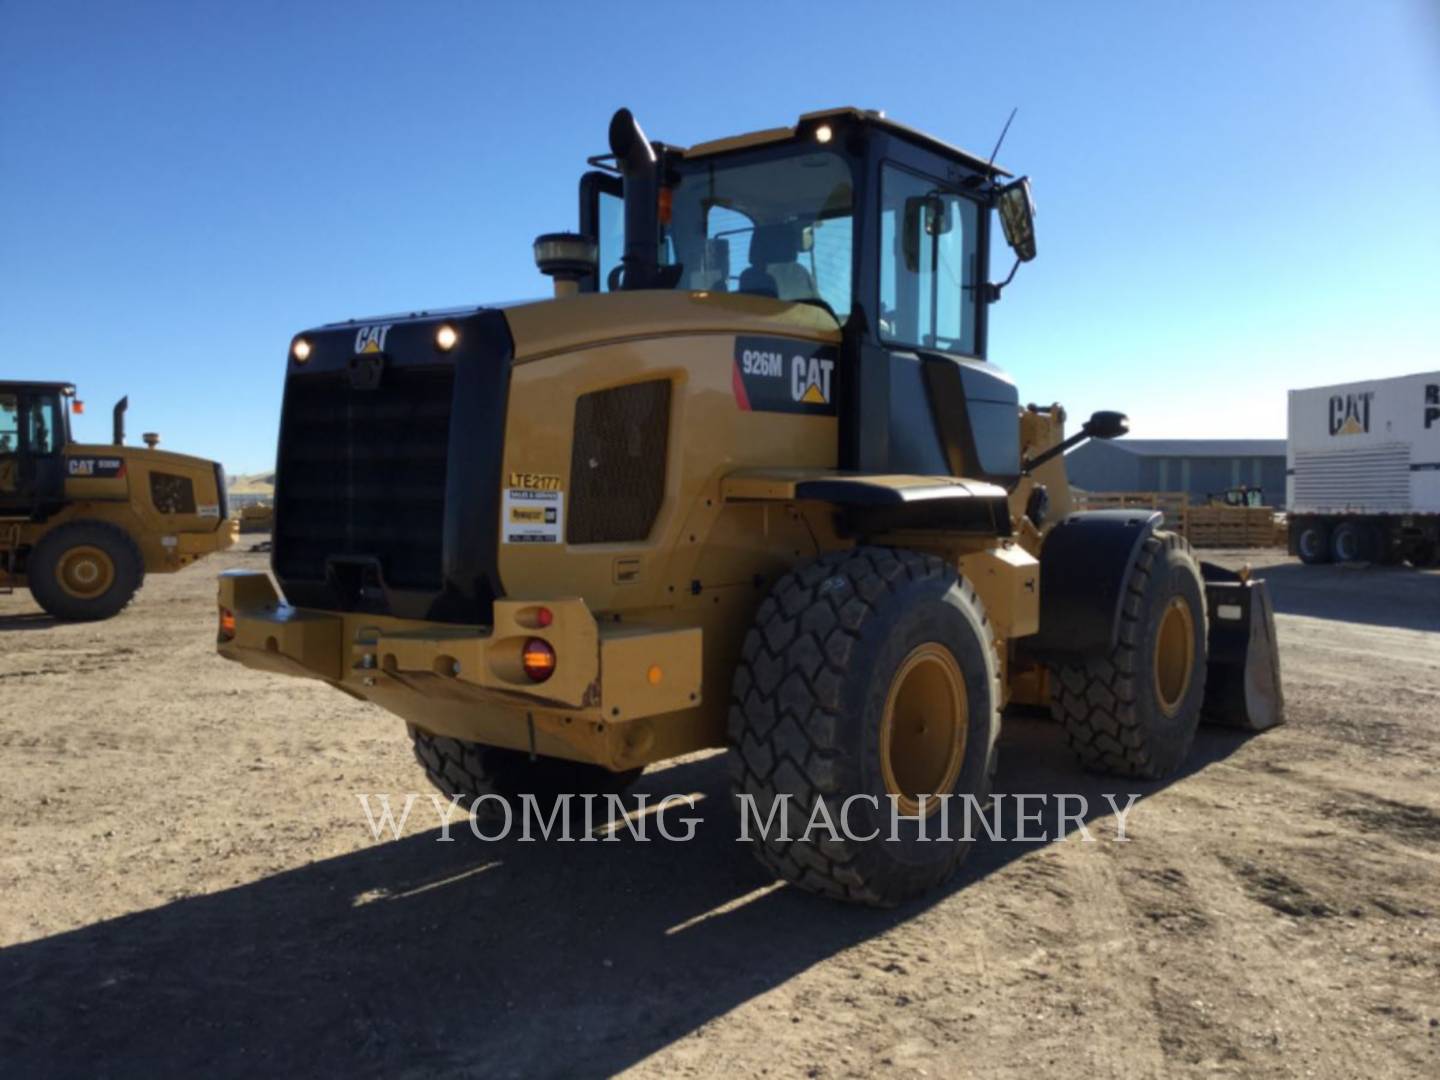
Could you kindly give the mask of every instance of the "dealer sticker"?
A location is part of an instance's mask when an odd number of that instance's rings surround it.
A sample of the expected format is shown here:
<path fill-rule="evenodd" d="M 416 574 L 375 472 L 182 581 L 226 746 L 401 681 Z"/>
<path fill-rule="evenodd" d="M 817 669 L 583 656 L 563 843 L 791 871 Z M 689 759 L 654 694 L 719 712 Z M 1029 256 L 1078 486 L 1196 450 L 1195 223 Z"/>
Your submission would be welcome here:
<path fill-rule="evenodd" d="M 558 490 L 540 490 L 512 487 L 505 490 L 503 504 L 503 522 L 504 542 L 508 544 L 559 544 L 562 536 L 563 492 Z"/>

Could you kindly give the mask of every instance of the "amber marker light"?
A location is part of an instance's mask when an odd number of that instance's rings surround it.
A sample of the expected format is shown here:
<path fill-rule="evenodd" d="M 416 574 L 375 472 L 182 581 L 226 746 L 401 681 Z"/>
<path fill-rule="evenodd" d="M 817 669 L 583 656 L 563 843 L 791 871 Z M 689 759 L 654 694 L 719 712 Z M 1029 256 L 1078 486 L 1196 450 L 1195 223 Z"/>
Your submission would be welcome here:
<path fill-rule="evenodd" d="M 538 683 L 546 681 L 553 674 L 556 664 L 556 655 L 552 646 L 541 638 L 531 638 L 526 641 L 522 654 L 522 666 L 525 673 L 532 681 Z"/>
<path fill-rule="evenodd" d="M 222 607 L 219 611 L 219 640 L 224 641 L 233 640 L 236 634 L 236 619 L 234 613 L 230 610 Z"/>

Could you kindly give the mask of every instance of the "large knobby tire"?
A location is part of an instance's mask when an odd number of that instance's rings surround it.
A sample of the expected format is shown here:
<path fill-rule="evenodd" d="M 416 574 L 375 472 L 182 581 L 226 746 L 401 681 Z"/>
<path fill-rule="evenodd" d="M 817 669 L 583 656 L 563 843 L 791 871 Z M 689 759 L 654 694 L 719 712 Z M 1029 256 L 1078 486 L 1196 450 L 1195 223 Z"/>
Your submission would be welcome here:
<path fill-rule="evenodd" d="M 55 619 L 70 621 L 93 621 L 111 618 L 126 606 L 144 581 L 144 564 L 140 550 L 128 533 L 113 524 L 97 521 L 77 521 L 61 525 L 41 538 L 30 554 L 26 569 L 29 588 L 36 602 Z"/>
<path fill-rule="evenodd" d="M 437 735 L 407 724 L 416 758 L 432 784 L 448 797 L 460 796 L 462 805 L 468 810 L 480 796 L 497 795 L 512 803 L 512 812 L 519 813 L 518 800 L 525 794 L 533 795 L 539 808 L 546 812 L 560 795 L 606 795 L 623 793 L 643 771 L 637 768 L 617 773 L 597 765 L 541 756 L 532 760 L 530 754 Z M 483 813 L 499 813 L 499 806 L 487 801 L 477 808 Z"/>
<path fill-rule="evenodd" d="M 947 840 L 940 836 L 939 800 L 928 799 L 924 840 L 919 817 L 901 815 L 892 840 L 892 805 L 913 816 L 923 795 L 973 796 L 982 804 L 988 799 L 1001 697 L 995 641 L 983 607 L 972 587 L 939 558 L 899 549 L 863 547 L 827 555 L 783 577 L 759 607 L 735 673 L 728 729 L 728 757 L 733 792 L 759 862 L 779 876 L 809 890 L 842 900 L 889 907 L 944 881 L 968 853 L 959 803 L 951 803 Z M 823 828 L 808 830 L 822 802 L 840 837 Z M 788 828 L 780 823 L 788 805 Z"/>
<path fill-rule="evenodd" d="M 1309 520 L 1300 526 L 1300 532 L 1296 542 L 1297 554 L 1303 563 L 1314 565 L 1329 563 L 1331 557 L 1331 525 L 1323 520 Z"/>
<path fill-rule="evenodd" d="M 1084 767 L 1093 771 L 1145 779 L 1159 779 L 1179 769 L 1193 744 L 1204 699 L 1207 651 L 1207 630 L 1202 578 L 1188 543 L 1173 533 L 1158 531 L 1145 539 L 1136 555 L 1122 600 L 1117 644 L 1106 657 L 1079 664 L 1053 664 L 1050 674 L 1052 715 L 1063 725 L 1071 746 Z"/>

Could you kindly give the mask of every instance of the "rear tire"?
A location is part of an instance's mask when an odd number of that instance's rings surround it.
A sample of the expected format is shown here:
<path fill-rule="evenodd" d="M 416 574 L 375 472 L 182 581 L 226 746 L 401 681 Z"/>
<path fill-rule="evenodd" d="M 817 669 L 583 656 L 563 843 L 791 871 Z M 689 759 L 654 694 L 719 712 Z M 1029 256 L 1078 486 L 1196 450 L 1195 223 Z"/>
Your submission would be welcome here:
<path fill-rule="evenodd" d="M 901 549 L 862 547 L 827 555 L 783 577 L 759 608 L 735 672 L 729 722 L 729 769 L 737 806 L 759 861 L 772 873 L 807 890 L 843 900 L 885 907 L 898 903 L 943 882 L 969 853 L 970 842 L 939 838 L 940 801 L 927 799 L 926 840 L 917 817 L 897 817 L 892 835 L 891 796 L 902 814 L 916 813 L 920 795 L 971 795 L 983 805 L 988 798 L 999 719 L 1000 690 L 995 642 L 983 606 L 972 587 L 939 558 Z M 961 811 L 957 805 L 949 810 L 950 836 Z M 765 829 L 773 812 L 789 823 Z M 837 826 L 835 836 L 823 825 L 822 813 Z M 759 817 L 746 822 L 747 803 Z"/>
<path fill-rule="evenodd" d="M 1377 530 L 1366 521 L 1345 521 L 1335 527 L 1330 540 L 1332 561 L 1339 563 L 1362 562 L 1370 563 L 1378 561 L 1380 544 Z"/>
<path fill-rule="evenodd" d="M 1203 586 L 1198 566 L 1186 541 L 1171 532 L 1157 531 L 1143 542 L 1132 567 L 1122 605 L 1118 642 L 1107 657 L 1078 664 L 1058 664 L 1051 667 L 1052 716 L 1064 727 L 1071 746 L 1084 767 L 1092 771 L 1145 779 L 1159 779 L 1179 769 L 1193 744 L 1204 698 L 1206 671 L 1206 619 Z"/>
<path fill-rule="evenodd" d="M 143 583 L 144 565 L 140 550 L 128 533 L 117 526 L 102 521 L 76 521 L 60 526 L 42 537 L 31 552 L 27 566 L 28 587 L 37 603 L 55 619 L 67 621 L 95 621 L 111 618 L 125 608 Z"/>
<path fill-rule="evenodd" d="M 641 768 L 615 772 L 598 765 L 542 756 L 531 760 L 529 753 L 437 735 L 407 724 L 416 758 L 432 784 L 448 797 L 460 796 L 467 808 L 481 796 L 498 795 L 510 801 L 532 793 L 541 811 L 547 811 L 560 794 L 607 795 L 622 793 L 640 776 Z"/>
<path fill-rule="evenodd" d="M 1320 520 L 1312 520 L 1306 522 L 1301 528 L 1296 544 L 1297 554 L 1303 563 L 1312 565 L 1327 564 L 1331 558 L 1331 528 L 1328 522 Z"/>

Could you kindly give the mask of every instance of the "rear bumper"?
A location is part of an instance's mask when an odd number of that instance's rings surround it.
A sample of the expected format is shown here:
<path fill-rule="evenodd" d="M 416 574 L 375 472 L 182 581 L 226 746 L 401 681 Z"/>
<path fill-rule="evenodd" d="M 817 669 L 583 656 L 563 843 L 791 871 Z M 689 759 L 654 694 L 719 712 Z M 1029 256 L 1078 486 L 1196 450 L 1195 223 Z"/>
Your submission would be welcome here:
<path fill-rule="evenodd" d="M 356 697 L 368 700 L 435 734 L 626 769 L 695 749 L 695 724 L 678 716 L 701 706 L 703 632 L 697 627 L 674 628 L 598 622 L 581 599 L 544 600 L 553 619 L 540 627 L 540 602 L 497 600 L 492 627 L 423 622 L 369 614 L 298 609 L 285 604 L 265 573 L 230 571 L 220 576 L 219 608 L 233 615 L 234 628 L 216 644 L 220 655 L 256 669 L 324 681 Z M 553 647 L 557 660 L 554 674 L 542 684 L 531 682 L 520 665 L 521 651 L 527 639 L 540 638 Z"/>
<path fill-rule="evenodd" d="M 196 557 L 229 549 L 236 543 L 238 535 L 238 522 L 225 518 L 213 532 L 178 533 L 176 550 L 179 554 Z"/>

